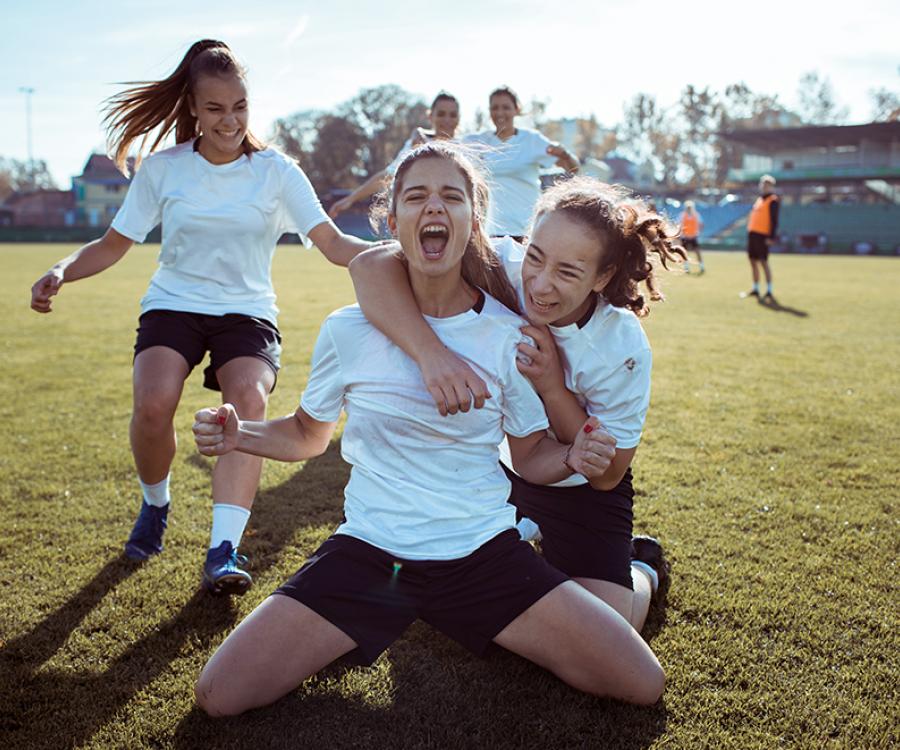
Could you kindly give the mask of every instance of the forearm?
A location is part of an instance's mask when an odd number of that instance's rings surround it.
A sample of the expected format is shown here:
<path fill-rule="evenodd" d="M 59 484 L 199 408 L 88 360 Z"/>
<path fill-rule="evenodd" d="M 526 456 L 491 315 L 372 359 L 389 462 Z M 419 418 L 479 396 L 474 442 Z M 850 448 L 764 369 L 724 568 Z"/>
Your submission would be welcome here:
<path fill-rule="evenodd" d="M 386 170 L 380 170 L 369 177 L 366 181 L 351 192 L 348 196 L 349 202 L 354 203 L 367 198 L 376 193 L 382 188 L 386 174 Z"/>
<path fill-rule="evenodd" d="M 369 322 L 387 336 L 415 361 L 419 362 L 431 352 L 444 349 L 443 344 L 425 320 L 415 300 L 404 264 L 390 249 L 377 248 L 362 254 L 353 260 L 349 269 L 359 305 Z"/>
<path fill-rule="evenodd" d="M 551 426 L 558 439 L 565 443 L 573 442 L 578 432 L 582 427 L 589 415 L 585 411 L 573 393 L 566 388 L 562 387 L 546 393 L 540 393 Z"/>
<path fill-rule="evenodd" d="M 328 221 L 315 226 L 309 233 L 309 237 L 327 259 L 332 263 L 346 268 L 358 254 L 372 247 L 374 243 L 363 240 L 351 235 L 346 234 L 337 229 L 333 223 Z"/>
<path fill-rule="evenodd" d="M 127 251 L 131 243 L 111 242 L 106 234 L 104 236 L 85 245 L 70 255 L 54 264 L 54 268 L 61 272 L 63 282 L 69 282 L 88 277 L 101 272 L 116 263 Z"/>
<path fill-rule="evenodd" d="M 236 451 L 281 461 L 290 462 L 300 461 L 319 455 L 325 451 L 329 442 L 316 435 L 309 434 L 295 414 L 277 419 L 258 422 L 241 420 L 238 427 L 238 440 Z"/>
<path fill-rule="evenodd" d="M 565 465 L 570 445 L 561 443 L 545 435 L 524 455 L 517 455 L 512 451 L 513 467 L 518 475 L 527 481 L 539 485 L 549 485 L 560 481 L 572 475 L 572 470 Z"/>

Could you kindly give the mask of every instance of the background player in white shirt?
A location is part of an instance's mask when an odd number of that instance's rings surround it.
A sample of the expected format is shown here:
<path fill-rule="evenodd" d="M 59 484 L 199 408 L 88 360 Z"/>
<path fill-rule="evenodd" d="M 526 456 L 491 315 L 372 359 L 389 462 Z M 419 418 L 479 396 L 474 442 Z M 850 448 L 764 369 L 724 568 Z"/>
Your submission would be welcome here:
<path fill-rule="evenodd" d="M 335 202 L 329 209 L 329 215 L 333 220 L 341 213 L 349 209 L 357 202 L 367 198 L 383 189 L 385 177 L 392 177 L 401 160 L 412 148 L 431 139 L 446 140 L 454 140 L 460 117 L 458 100 L 451 94 L 442 90 L 437 94 L 428 111 L 428 117 L 431 129 L 416 128 L 404 144 L 393 161 L 383 169 L 373 174 L 362 184 L 345 197 Z"/>
<path fill-rule="evenodd" d="M 144 297 L 134 361 L 134 406 L 130 429 L 131 443 L 143 496 L 139 517 L 125 548 L 127 556 L 141 560 L 161 551 L 169 504 L 169 472 L 176 448 L 173 420 L 185 379 L 209 349 L 212 360 L 204 381 L 247 417 L 263 419 L 279 365 L 280 343 L 270 271 L 275 244 L 283 232 L 297 231 L 313 242 L 331 262 L 342 265 L 370 244 L 340 233 L 325 215 L 309 182 L 296 163 L 256 139 L 248 128 L 248 100 L 244 70 L 229 48 L 221 41 L 203 40 L 192 45 L 174 72 L 166 79 L 137 85 L 111 97 L 106 120 L 117 163 L 124 172 L 130 148 L 139 138 L 141 147 L 158 128 L 151 153 L 174 128 L 176 147 L 149 156 L 136 173 L 123 205 L 105 234 L 54 265 L 32 287 L 32 309 L 46 314 L 63 284 L 96 274 L 116 263 L 135 242 L 140 242 L 161 221 L 164 228 L 158 268 Z M 243 593 L 252 580 L 239 566 L 237 550 L 258 485 L 262 461 L 257 457 L 235 454 L 217 461 L 212 477 L 213 525 L 202 581 L 210 591 Z"/>
<path fill-rule="evenodd" d="M 296 414 L 266 422 L 241 422 L 230 405 L 199 411 L 194 429 L 199 450 L 211 456 L 235 450 L 285 460 L 303 460 L 326 450 L 342 408 L 347 414 L 341 453 L 353 466 L 345 494 L 345 523 L 312 555 L 302 569 L 231 632 L 203 670 L 195 690 L 199 705 L 213 716 L 235 714 L 276 700 L 348 651 L 369 664 L 418 617 L 480 654 L 492 641 L 541 665 L 577 689 L 640 703 L 654 703 L 662 692 L 664 675 L 653 653 L 621 616 L 537 556 L 515 531 L 515 510 L 506 502 L 509 486 L 498 463 L 497 443 L 505 431 L 515 468 L 535 482 L 556 481 L 576 470 L 591 476 L 604 473 L 613 452 L 606 437 L 580 429 L 569 447 L 548 438 L 539 399 L 514 364 L 521 320 L 482 290 L 493 291 L 515 307 L 515 295 L 495 262 L 482 227 L 487 191 L 470 163 L 449 146 L 433 142 L 417 148 L 399 165 L 387 221 L 403 248 L 416 307 L 444 344 L 468 360 L 484 378 L 493 398 L 483 409 L 441 419 L 415 363 L 366 320 L 357 306 L 339 310 L 327 319 L 318 338 L 308 385 Z"/>
<path fill-rule="evenodd" d="M 574 476 L 545 488 L 510 472 L 513 502 L 524 516 L 539 524 L 546 559 L 615 608 L 638 630 L 643 626 L 653 591 L 668 571 L 657 540 L 643 537 L 632 539 L 633 499 L 630 465 L 640 439 L 650 395 L 651 350 L 637 317 L 648 312 L 637 283 L 645 282 L 656 297 L 655 279 L 647 256 L 654 253 L 665 264 L 684 254 L 674 243 L 678 230 L 627 192 L 587 178 L 575 178 L 549 189 L 539 201 L 527 251 L 508 237 L 493 245 L 516 288 L 523 308 L 532 325 L 522 329 L 535 343 L 521 343 L 519 369 L 530 378 L 541 396 L 555 434 L 562 441 L 570 440 L 588 415 L 595 416 L 616 445 L 615 457 L 601 477 Z M 385 252 L 365 253 L 350 265 L 359 301 L 368 318 L 417 360 L 443 414 L 483 407 L 490 396 L 477 376 L 442 345 L 415 312 L 401 264 Z M 637 559 L 632 563 L 632 543 Z"/>
<path fill-rule="evenodd" d="M 484 149 L 479 153 L 490 176 L 491 206 L 488 232 L 492 236 L 512 236 L 519 240 L 525 235 L 536 202 L 541 192 L 540 171 L 556 164 L 570 172 L 578 171 L 579 160 L 560 144 L 551 141 L 537 131 L 515 127 L 515 117 L 522 113 L 518 95 L 507 86 L 494 89 L 489 98 L 489 112 L 495 129 L 467 136 L 464 141 L 469 144 L 478 144 Z"/>

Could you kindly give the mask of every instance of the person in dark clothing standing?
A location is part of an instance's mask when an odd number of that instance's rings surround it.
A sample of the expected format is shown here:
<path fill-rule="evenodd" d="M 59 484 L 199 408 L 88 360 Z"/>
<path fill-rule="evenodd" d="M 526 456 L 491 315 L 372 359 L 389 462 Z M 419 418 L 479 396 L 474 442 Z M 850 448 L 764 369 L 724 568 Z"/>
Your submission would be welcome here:
<path fill-rule="evenodd" d="M 763 175 L 759 182 L 760 195 L 753 205 L 748 222 L 748 240 L 747 251 L 751 266 L 753 281 L 752 289 L 748 292 L 742 293 L 742 297 L 760 297 L 759 286 L 760 266 L 764 272 L 767 286 L 762 301 L 774 301 L 773 292 L 772 276 L 768 261 L 769 249 L 775 239 L 778 225 L 779 209 L 779 197 L 774 193 L 775 178 L 770 175 Z"/>

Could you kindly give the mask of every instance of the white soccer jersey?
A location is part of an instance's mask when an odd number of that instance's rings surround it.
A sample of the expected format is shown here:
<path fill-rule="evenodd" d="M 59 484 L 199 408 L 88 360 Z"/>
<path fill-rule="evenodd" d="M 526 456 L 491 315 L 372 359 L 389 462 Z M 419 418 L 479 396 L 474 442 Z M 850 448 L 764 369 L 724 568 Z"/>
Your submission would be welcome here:
<path fill-rule="evenodd" d="M 466 136 L 463 142 L 475 145 L 488 173 L 491 196 L 488 231 L 491 236 L 505 235 L 520 236 L 525 235 L 534 206 L 541 194 L 540 171 L 553 166 L 557 158 L 547 154 L 546 149 L 553 143 L 537 131 L 519 128 L 515 135 L 503 142 L 492 130 Z"/>
<path fill-rule="evenodd" d="M 277 240 L 287 231 L 306 235 L 315 226 L 329 221 L 308 179 L 294 161 L 272 147 L 221 165 L 211 164 L 195 149 L 193 140 L 149 156 L 136 173 L 124 202 L 110 226 L 122 235 L 141 243 L 152 229 L 162 221 L 162 242 L 157 270 L 141 303 L 142 311 L 161 309 L 217 315 L 239 313 L 276 322 L 277 310 L 271 278 L 271 263 Z"/>
<path fill-rule="evenodd" d="M 588 414 L 597 417 L 604 428 L 616 439 L 618 448 L 633 448 L 639 444 L 650 400 L 652 356 L 650 346 L 639 320 L 630 310 L 605 303 L 602 298 L 590 318 L 580 329 L 577 323 L 561 327 L 549 326 L 564 363 L 566 387 L 573 393 Z M 508 237 L 493 241 L 493 246 L 518 294 L 521 306 L 524 310 L 524 292 L 521 273 L 526 249 Z M 588 482 L 581 475 L 574 475 L 553 486 L 569 486 Z M 503 462 L 512 469 L 506 447 L 501 452 Z"/>
<path fill-rule="evenodd" d="M 441 418 L 414 361 L 368 322 L 357 305 L 333 312 L 324 322 L 314 351 L 311 375 L 299 405 L 316 421 L 337 421 L 342 409 L 348 414 L 341 443 L 343 458 L 353 466 L 345 494 L 345 521 L 335 532 L 353 536 L 405 559 L 455 559 L 468 555 L 491 538 L 515 525 L 515 508 L 507 503 L 511 487 L 498 462 L 498 446 L 505 433 L 521 437 L 547 428 L 548 423 L 539 397 L 514 364 L 523 321 L 488 295 L 481 313 L 470 310 L 450 318 L 425 318 L 445 345 L 466 361 L 486 381 L 492 395 L 483 408 Z"/>

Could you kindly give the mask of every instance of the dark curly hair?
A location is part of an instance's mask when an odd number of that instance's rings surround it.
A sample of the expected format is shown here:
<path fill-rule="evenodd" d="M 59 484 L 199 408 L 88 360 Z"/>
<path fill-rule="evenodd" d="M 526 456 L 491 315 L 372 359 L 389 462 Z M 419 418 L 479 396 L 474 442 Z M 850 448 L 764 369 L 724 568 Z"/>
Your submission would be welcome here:
<path fill-rule="evenodd" d="M 663 267 L 679 258 L 686 260 L 686 253 L 678 242 L 679 231 L 675 225 L 622 185 L 610 185 L 589 177 L 577 177 L 559 183 L 544 192 L 536 206 L 532 226 L 544 215 L 553 212 L 561 212 L 583 225 L 596 235 L 602 246 L 598 276 L 614 272 L 601 293 L 609 304 L 630 309 L 639 317 L 647 316 L 649 309 L 639 288 L 641 282 L 646 284 L 651 300 L 662 300 L 650 258 L 654 254 Z"/>

